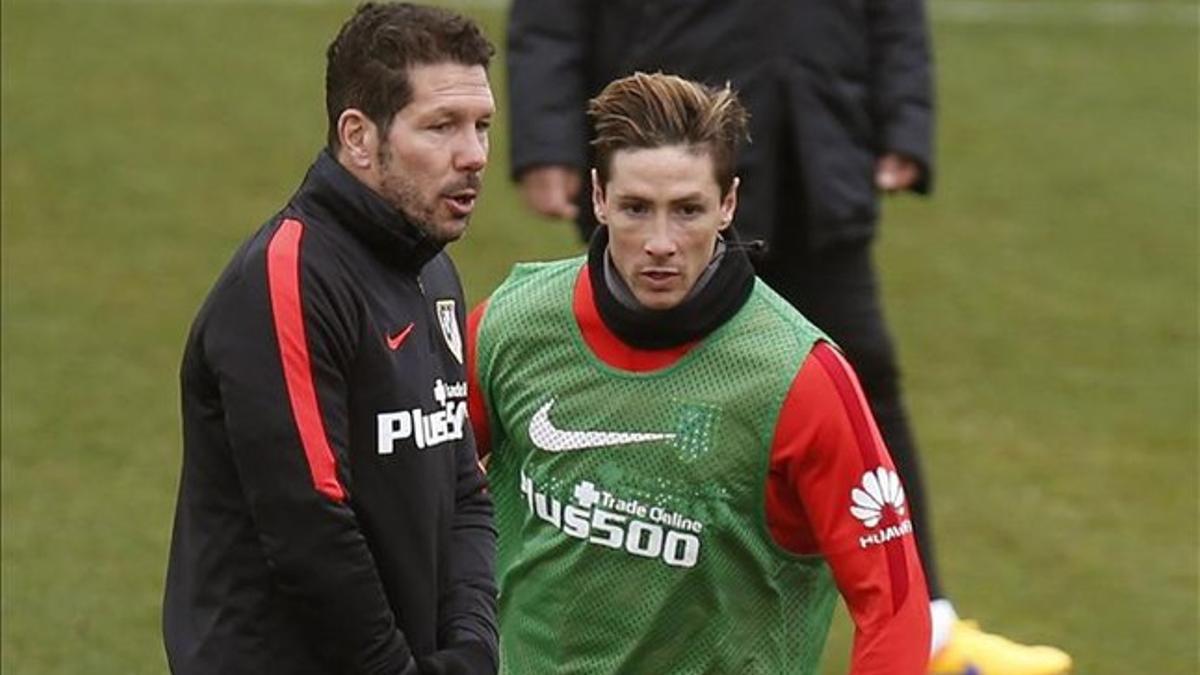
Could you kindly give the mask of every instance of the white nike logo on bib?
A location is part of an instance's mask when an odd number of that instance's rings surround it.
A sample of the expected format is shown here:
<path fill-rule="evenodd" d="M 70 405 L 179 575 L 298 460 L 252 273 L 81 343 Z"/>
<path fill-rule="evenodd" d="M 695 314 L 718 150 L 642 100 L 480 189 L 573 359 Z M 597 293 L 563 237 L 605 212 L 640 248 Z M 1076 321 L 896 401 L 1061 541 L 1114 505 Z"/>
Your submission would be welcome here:
<path fill-rule="evenodd" d="M 549 418 L 549 412 L 556 399 L 550 399 L 535 412 L 529 424 L 529 437 L 534 446 L 541 450 L 549 452 L 563 452 L 671 439 L 676 436 L 672 433 L 653 433 L 598 431 L 573 431 L 556 428 Z"/>

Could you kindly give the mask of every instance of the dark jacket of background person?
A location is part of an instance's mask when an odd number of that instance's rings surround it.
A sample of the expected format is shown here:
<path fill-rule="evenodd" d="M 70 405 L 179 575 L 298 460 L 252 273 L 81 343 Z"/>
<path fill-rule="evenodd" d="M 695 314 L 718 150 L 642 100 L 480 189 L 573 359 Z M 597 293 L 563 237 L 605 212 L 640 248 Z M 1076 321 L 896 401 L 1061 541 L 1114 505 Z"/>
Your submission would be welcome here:
<path fill-rule="evenodd" d="M 611 80 L 638 70 L 668 72 L 716 85 L 730 81 L 751 114 L 751 143 L 741 152 L 738 228 L 745 236 L 776 242 L 779 229 L 795 218 L 804 220 L 804 234 L 786 233 L 818 246 L 834 241 L 869 237 L 877 219 L 874 160 L 888 151 L 914 158 L 923 169 L 914 190 L 929 191 L 932 173 L 932 93 L 929 48 L 921 0 L 806 0 L 798 3 L 763 0 L 515 0 L 508 35 L 513 173 L 544 164 L 590 167 L 585 102 Z M 593 228 L 589 181 L 580 189 L 580 224 L 586 234 Z M 782 214 L 778 205 L 783 201 L 795 202 Z"/>
<path fill-rule="evenodd" d="M 176 673 L 317 674 L 490 673 L 497 664 L 492 504 L 477 464 L 473 438 L 465 425 L 466 395 L 461 357 L 462 293 L 453 264 L 437 245 L 325 152 L 321 154 L 291 202 L 241 247 L 212 290 L 192 327 L 182 365 L 184 460 L 166 587 L 163 628 L 170 667 Z"/>

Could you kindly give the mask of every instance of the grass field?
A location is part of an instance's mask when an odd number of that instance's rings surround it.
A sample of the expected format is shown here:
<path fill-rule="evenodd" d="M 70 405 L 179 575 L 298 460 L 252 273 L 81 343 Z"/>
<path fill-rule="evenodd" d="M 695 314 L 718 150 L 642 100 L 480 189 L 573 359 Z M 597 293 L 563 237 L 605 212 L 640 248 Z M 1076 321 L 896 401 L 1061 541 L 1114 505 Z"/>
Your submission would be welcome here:
<path fill-rule="evenodd" d="M 938 196 L 929 203 L 903 199 L 889 203 L 880 251 L 890 314 L 907 369 L 907 387 L 923 446 L 944 577 L 961 611 L 1008 635 L 1060 645 L 1074 654 L 1081 674 L 1197 673 L 1198 457 L 1197 23 L 1192 19 L 1088 21 L 1089 4 L 1066 2 L 1054 13 L 1027 12 L 1017 21 L 935 11 L 941 125 Z M 2 213 L 2 547 L 0 668 L 7 674 L 164 672 L 159 629 L 160 600 L 180 458 L 177 371 L 183 339 L 194 311 L 234 247 L 290 194 L 323 139 L 322 50 L 349 8 L 344 3 L 231 2 L 2 2 Z M 514 260 L 561 255 L 576 250 L 569 228 L 527 216 L 506 181 L 506 138 L 495 133 L 491 181 L 468 239 L 453 249 L 473 300 L 487 295 Z M 828 660 L 828 672 L 843 672 L 848 631 L 841 619 Z M 503 32 L 500 9 L 473 9 L 496 38 Z"/>

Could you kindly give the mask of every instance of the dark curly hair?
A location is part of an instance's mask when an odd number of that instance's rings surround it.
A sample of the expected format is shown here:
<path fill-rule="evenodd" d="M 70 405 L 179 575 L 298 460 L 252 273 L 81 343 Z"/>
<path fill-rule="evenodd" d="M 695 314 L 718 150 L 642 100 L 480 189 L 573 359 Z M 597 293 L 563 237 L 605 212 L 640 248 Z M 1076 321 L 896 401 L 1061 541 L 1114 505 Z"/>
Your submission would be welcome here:
<path fill-rule="evenodd" d="M 328 120 L 327 142 L 331 150 L 337 151 L 339 144 L 337 124 L 342 112 L 350 108 L 361 109 L 385 134 L 395 113 L 411 102 L 412 92 L 407 70 L 412 66 L 445 63 L 488 66 L 496 50 L 473 20 L 448 10 L 405 3 L 368 3 L 359 6 L 354 15 L 347 20 L 327 50 L 326 105 Z"/>

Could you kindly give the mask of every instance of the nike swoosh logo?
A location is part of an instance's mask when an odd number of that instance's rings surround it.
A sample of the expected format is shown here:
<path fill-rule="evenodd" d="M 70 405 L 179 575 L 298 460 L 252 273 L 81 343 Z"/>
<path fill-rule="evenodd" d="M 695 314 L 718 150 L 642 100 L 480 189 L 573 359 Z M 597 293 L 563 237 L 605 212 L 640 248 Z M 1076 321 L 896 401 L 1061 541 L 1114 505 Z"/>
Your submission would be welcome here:
<path fill-rule="evenodd" d="M 540 407 L 532 417 L 529 427 L 529 437 L 534 446 L 541 450 L 555 453 L 648 442 L 673 439 L 675 433 L 654 433 L 599 431 L 573 431 L 556 428 L 549 418 L 549 412 L 556 400 L 551 399 Z"/>
<path fill-rule="evenodd" d="M 414 323 L 410 322 L 407 326 L 394 336 L 386 336 L 387 344 L 392 351 L 398 350 L 403 343 L 414 328 Z"/>

